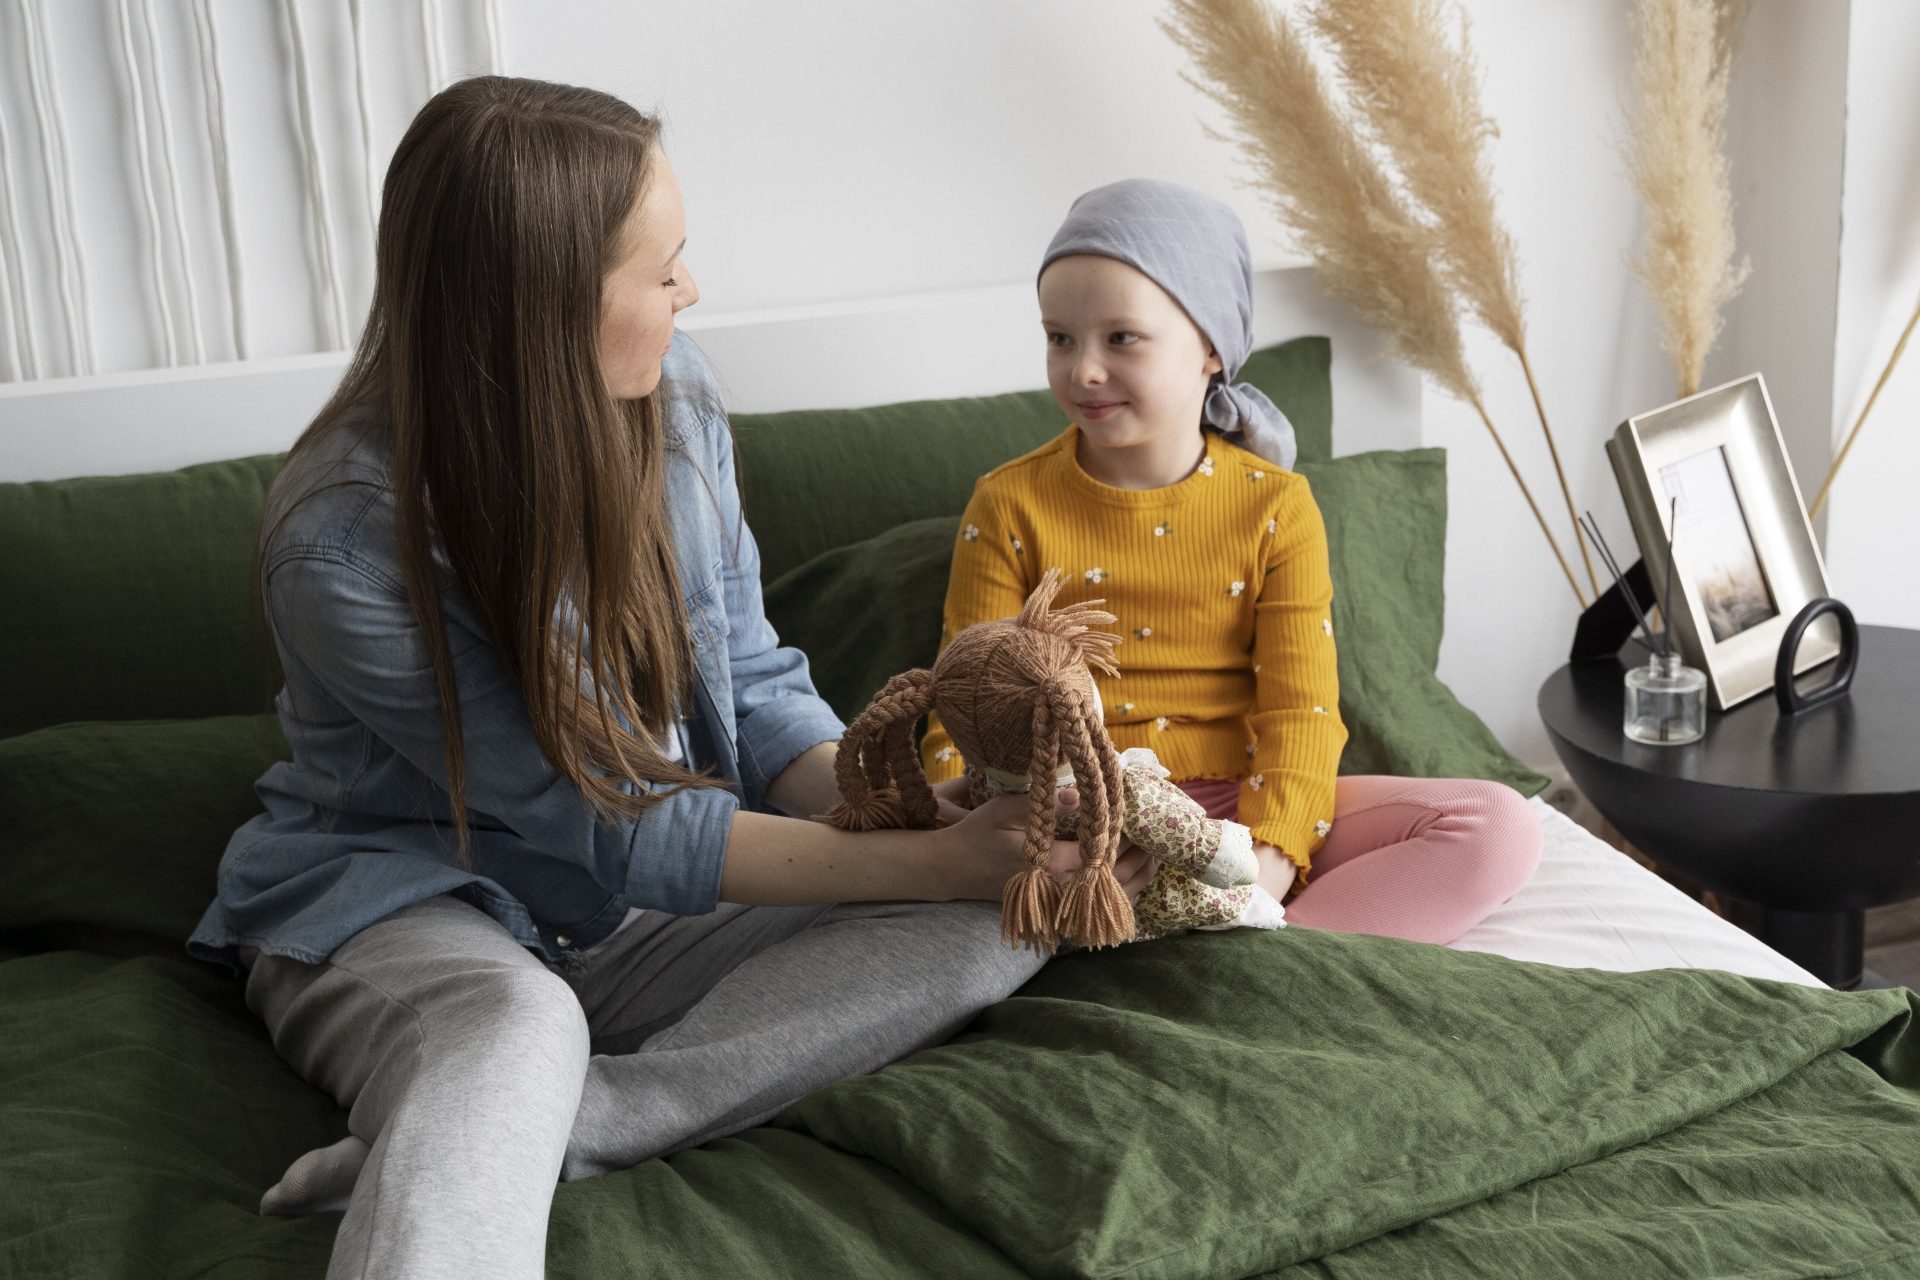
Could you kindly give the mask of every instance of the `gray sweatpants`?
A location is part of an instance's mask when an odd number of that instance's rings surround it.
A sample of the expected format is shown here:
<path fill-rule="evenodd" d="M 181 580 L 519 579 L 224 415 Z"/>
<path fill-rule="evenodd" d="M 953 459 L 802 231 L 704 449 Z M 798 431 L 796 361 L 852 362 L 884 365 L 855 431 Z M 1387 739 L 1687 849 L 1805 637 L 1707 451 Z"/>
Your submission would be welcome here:
<path fill-rule="evenodd" d="M 994 903 L 869 903 L 781 908 L 727 905 L 697 918 L 650 912 L 564 966 L 548 966 L 480 910 L 444 895 L 403 909 L 359 932 L 318 965 L 260 955 L 247 978 L 246 1002 L 264 1021 L 280 1056 L 349 1110 L 349 1130 L 372 1145 L 336 1239 L 328 1277 L 527 1278 L 542 1276 L 549 1206 L 555 1183 L 628 1167 L 759 1123 L 810 1091 L 952 1036 L 982 1008 L 1010 994 L 1039 969 L 1039 958 L 1003 946 Z"/>

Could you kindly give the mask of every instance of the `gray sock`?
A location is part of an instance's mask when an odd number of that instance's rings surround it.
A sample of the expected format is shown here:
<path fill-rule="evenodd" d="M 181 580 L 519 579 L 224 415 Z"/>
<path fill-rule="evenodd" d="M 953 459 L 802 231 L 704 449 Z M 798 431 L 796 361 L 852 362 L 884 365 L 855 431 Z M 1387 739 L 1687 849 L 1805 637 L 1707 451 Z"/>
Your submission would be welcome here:
<path fill-rule="evenodd" d="M 331 1145 L 310 1151 L 295 1161 L 279 1181 L 263 1195 L 259 1211 L 262 1215 L 299 1216 L 318 1212 L 343 1211 L 371 1149 L 365 1141 L 352 1134 Z"/>

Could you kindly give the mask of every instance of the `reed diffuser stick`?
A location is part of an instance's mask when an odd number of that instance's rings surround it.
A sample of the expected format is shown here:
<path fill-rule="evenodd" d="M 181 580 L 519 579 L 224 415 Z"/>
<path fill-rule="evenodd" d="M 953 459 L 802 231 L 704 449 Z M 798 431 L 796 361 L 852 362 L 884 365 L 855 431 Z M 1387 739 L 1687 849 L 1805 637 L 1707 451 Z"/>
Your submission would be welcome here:
<path fill-rule="evenodd" d="M 1673 578 L 1675 566 L 1673 547 L 1677 531 L 1677 496 L 1670 499 L 1670 513 L 1666 550 L 1667 568 L 1665 588 L 1658 603 L 1662 614 L 1662 656 L 1668 655 L 1672 652 L 1671 641 L 1673 602 Z"/>
<path fill-rule="evenodd" d="M 1639 603 L 1592 514 L 1588 511 L 1584 513 L 1583 522 L 1587 535 L 1601 555 L 1603 563 L 1609 570 L 1622 595 L 1623 600 L 1632 612 L 1647 638 L 1647 646 L 1651 651 L 1656 644 L 1648 613 Z"/>

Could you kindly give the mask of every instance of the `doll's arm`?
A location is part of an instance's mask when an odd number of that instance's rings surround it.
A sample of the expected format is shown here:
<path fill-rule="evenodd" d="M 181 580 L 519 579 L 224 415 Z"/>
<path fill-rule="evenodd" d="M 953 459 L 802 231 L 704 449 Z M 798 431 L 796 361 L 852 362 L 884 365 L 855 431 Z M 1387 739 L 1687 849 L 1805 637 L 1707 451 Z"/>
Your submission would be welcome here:
<path fill-rule="evenodd" d="M 1209 818 L 1197 802 L 1149 766 L 1132 765 L 1122 770 L 1126 802 L 1123 830 L 1128 839 L 1160 861 L 1207 885 L 1225 889 L 1254 883 L 1259 872 L 1249 829 L 1237 822 Z"/>

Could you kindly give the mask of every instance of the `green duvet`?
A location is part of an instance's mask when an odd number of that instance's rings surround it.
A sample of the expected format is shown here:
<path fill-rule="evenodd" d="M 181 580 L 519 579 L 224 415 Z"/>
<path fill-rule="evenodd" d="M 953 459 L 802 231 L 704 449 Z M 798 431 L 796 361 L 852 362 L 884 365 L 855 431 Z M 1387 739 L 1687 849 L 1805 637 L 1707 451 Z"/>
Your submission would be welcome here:
<path fill-rule="evenodd" d="M 616 1175 L 559 1187 L 549 1239 L 554 1277 L 926 1276 L 1736 1277 L 1920 1275 L 1920 1060 L 1906 991 L 1839 994 L 1692 970 L 1623 975 L 1544 967 L 1414 944 L 1293 929 L 1190 937 L 1062 959 L 952 1042 L 812 1095 L 766 1127 Z M 343 1115 L 279 1063 L 231 981 L 181 959 L 54 952 L 0 962 L 0 1276 L 321 1276 L 338 1216 L 286 1222 L 255 1217 L 256 1198 L 295 1154 L 343 1133 Z"/>

